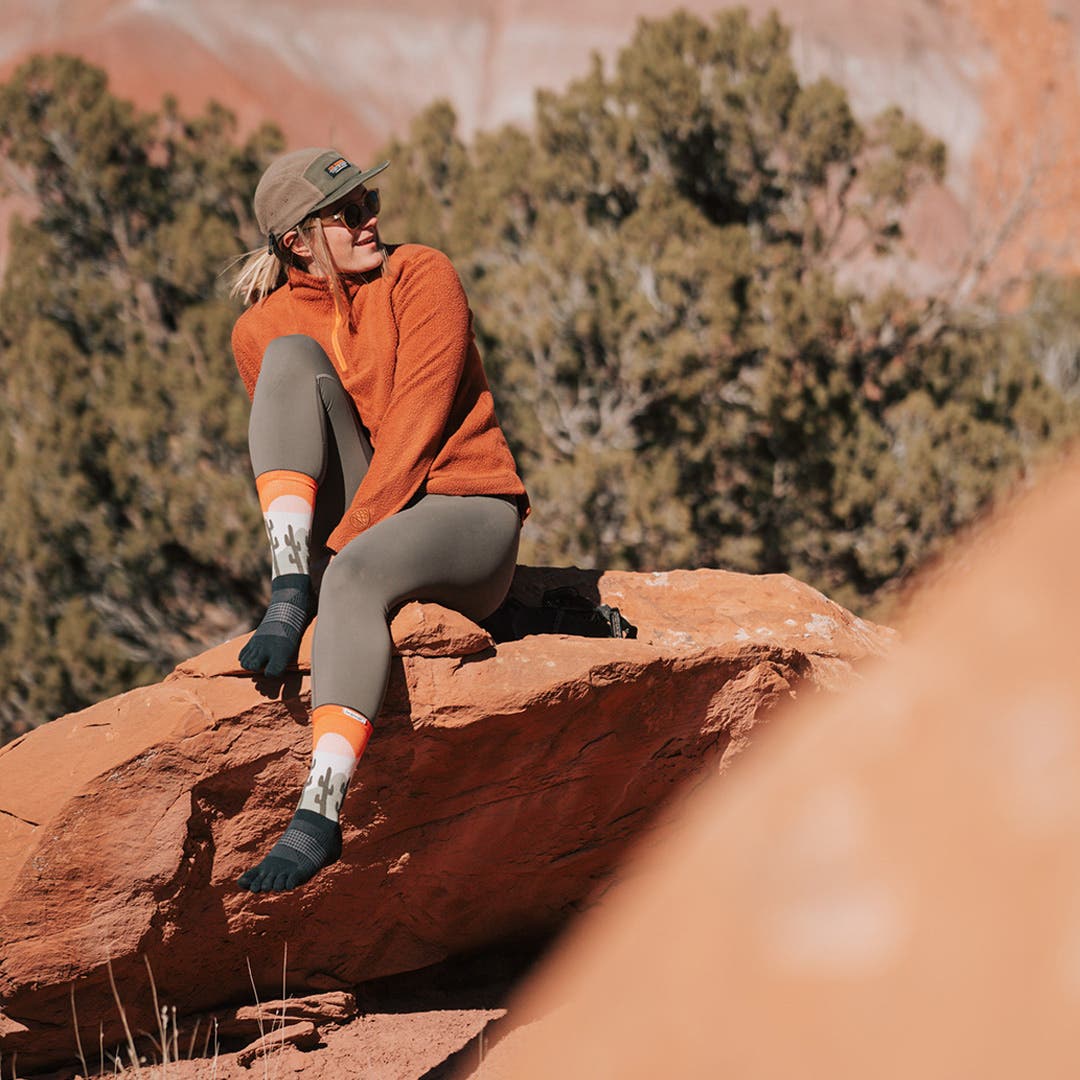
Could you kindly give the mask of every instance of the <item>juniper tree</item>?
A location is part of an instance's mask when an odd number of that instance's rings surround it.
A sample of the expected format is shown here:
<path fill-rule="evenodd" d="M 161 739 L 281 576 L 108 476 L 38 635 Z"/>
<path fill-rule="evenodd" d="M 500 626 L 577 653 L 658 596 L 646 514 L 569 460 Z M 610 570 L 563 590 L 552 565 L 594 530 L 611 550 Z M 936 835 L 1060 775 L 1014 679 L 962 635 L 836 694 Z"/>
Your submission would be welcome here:
<path fill-rule="evenodd" d="M 803 86 L 792 65 L 788 32 L 774 15 L 754 24 L 742 9 L 705 21 L 686 13 L 642 23 L 608 71 L 600 60 L 562 92 L 540 92 L 531 131 L 507 128 L 461 144 L 450 107 L 440 102 L 387 154 L 428 176 L 438 161 L 453 161 L 437 182 L 391 191 L 382 221 L 387 235 L 440 238 L 465 274 L 500 408 L 538 509 L 525 533 L 525 559 L 635 568 L 712 564 L 750 571 L 791 571 L 864 611 L 885 584 L 912 570 L 941 539 L 969 519 L 1050 440 L 1072 429 L 1073 417 L 1026 356 L 1026 331 L 1015 321 L 954 312 L 927 334 L 920 301 L 893 290 L 871 298 L 838 283 L 837 266 L 860 255 L 889 253 L 901 238 L 902 208 L 920 185 L 944 176 L 946 149 L 894 106 L 866 123 L 856 122 L 843 89 L 824 79 Z"/>
<path fill-rule="evenodd" d="M 259 524 L 246 467 L 246 402 L 229 355 L 229 334 L 236 312 L 218 276 L 224 264 L 255 237 L 248 209 L 253 184 L 281 137 L 268 127 L 238 142 L 233 116 L 215 105 L 195 119 L 184 119 L 169 101 L 158 114 L 141 112 L 110 94 L 104 73 L 75 57 L 33 57 L 0 90 L 0 151 L 5 181 L 31 198 L 35 213 L 11 226 L 6 273 L 0 293 L 0 384 L 3 390 L 0 459 L 5 481 L 0 491 L 0 659 L 5 671 L 0 723 L 7 734 L 160 674 L 191 649 L 241 627 L 253 614 L 261 559 Z"/>

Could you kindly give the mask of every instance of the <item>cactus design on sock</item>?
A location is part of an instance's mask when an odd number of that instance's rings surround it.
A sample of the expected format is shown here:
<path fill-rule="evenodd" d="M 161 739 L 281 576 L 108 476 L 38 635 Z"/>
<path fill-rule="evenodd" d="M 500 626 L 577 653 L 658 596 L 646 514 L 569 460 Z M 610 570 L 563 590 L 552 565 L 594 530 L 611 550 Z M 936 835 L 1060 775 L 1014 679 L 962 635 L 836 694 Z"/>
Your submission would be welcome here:
<path fill-rule="evenodd" d="M 276 577 L 285 571 L 279 569 L 279 558 L 278 554 L 281 544 L 275 533 L 274 522 L 268 517 L 264 519 L 270 549 L 272 569 L 271 576 Z"/>
<path fill-rule="evenodd" d="M 295 568 L 295 572 L 308 573 L 308 552 L 309 542 L 308 531 L 302 528 L 294 530 L 294 525 L 290 522 L 283 541 L 289 550 L 288 561 Z"/>
<path fill-rule="evenodd" d="M 333 792 L 332 774 L 329 765 L 318 781 L 319 794 L 314 797 L 318 808 L 318 812 L 325 816 L 329 816 L 328 811 L 328 801 Z"/>
<path fill-rule="evenodd" d="M 317 487 L 316 481 L 308 475 L 288 470 L 270 470 L 261 473 L 255 478 L 271 551 L 273 577 L 291 573 L 308 574 L 309 547 Z"/>
<path fill-rule="evenodd" d="M 312 770 L 304 787 L 298 805 L 298 809 L 308 809 L 337 821 L 350 779 L 345 773 L 334 773 L 329 766 L 322 770 Z"/>
<path fill-rule="evenodd" d="M 297 808 L 307 810 L 336 821 L 342 806 L 358 761 L 371 734 L 371 724 L 359 713 L 349 708 L 336 705 L 320 705 L 313 710 L 312 721 L 314 743 L 310 770 Z"/>

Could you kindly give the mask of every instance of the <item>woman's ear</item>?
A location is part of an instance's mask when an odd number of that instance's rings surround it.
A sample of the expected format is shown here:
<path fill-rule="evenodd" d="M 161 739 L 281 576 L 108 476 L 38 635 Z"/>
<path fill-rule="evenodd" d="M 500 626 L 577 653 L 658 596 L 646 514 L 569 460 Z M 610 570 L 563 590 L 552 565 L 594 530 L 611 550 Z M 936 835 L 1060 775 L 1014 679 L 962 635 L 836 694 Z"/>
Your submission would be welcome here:
<path fill-rule="evenodd" d="M 280 243 L 283 248 L 302 260 L 311 260 L 313 253 L 298 230 L 294 229 L 282 235 Z"/>

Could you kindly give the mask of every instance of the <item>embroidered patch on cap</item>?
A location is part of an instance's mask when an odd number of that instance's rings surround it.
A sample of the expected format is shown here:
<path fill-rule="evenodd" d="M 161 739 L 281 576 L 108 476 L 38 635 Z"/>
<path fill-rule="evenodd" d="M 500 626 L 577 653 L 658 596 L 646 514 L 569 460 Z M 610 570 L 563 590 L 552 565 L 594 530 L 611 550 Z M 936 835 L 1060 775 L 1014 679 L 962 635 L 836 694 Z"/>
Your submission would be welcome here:
<path fill-rule="evenodd" d="M 331 176 L 335 176 L 345 169 L 349 167 L 351 163 L 344 158 L 340 158 L 335 161 L 326 167 L 325 171 Z"/>

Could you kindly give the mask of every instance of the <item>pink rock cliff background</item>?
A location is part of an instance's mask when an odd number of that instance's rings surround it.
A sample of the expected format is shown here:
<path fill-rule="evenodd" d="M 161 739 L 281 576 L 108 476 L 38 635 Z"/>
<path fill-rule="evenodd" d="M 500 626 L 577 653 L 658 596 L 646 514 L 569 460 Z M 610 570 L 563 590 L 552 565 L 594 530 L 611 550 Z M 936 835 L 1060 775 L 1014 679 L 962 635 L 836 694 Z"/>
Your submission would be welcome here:
<path fill-rule="evenodd" d="M 32 51 L 61 49 L 81 54 L 109 70 L 114 90 L 152 108 L 170 91 L 191 111 L 213 96 L 237 111 L 245 127 L 270 118 L 282 125 L 292 146 L 331 141 L 362 157 L 407 128 L 409 119 L 438 96 L 452 100 L 465 135 L 506 122 L 529 123 L 536 87 L 560 88 L 586 70 L 591 51 L 610 59 L 629 38 L 638 17 L 661 17 L 681 6 L 706 17 L 722 6 L 707 0 L 582 0 L 576 3 L 475 0 L 449 5 L 413 0 L 390 6 L 329 0 L 288 0 L 270 5 L 252 0 L 185 0 L 7 0 L 0 8 L 0 75 Z M 1080 0 L 748 0 L 745 6 L 758 18 L 774 7 L 793 31 L 793 56 L 804 80 L 827 75 L 846 87 L 858 115 L 864 118 L 896 103 L 950 147 L 948 186 L 923 191 L 909 213 L 907 230 L 917 257 L 903 271 L 908 287 L 931 291 L 956 272 L 961 252 L 973 246 L 992 260 L 998 278 L 1044 266 L 1080 269 L 1080 190 L 1074 182 L 1080 151 L 1073 120 L 1080 110 Z"/>

